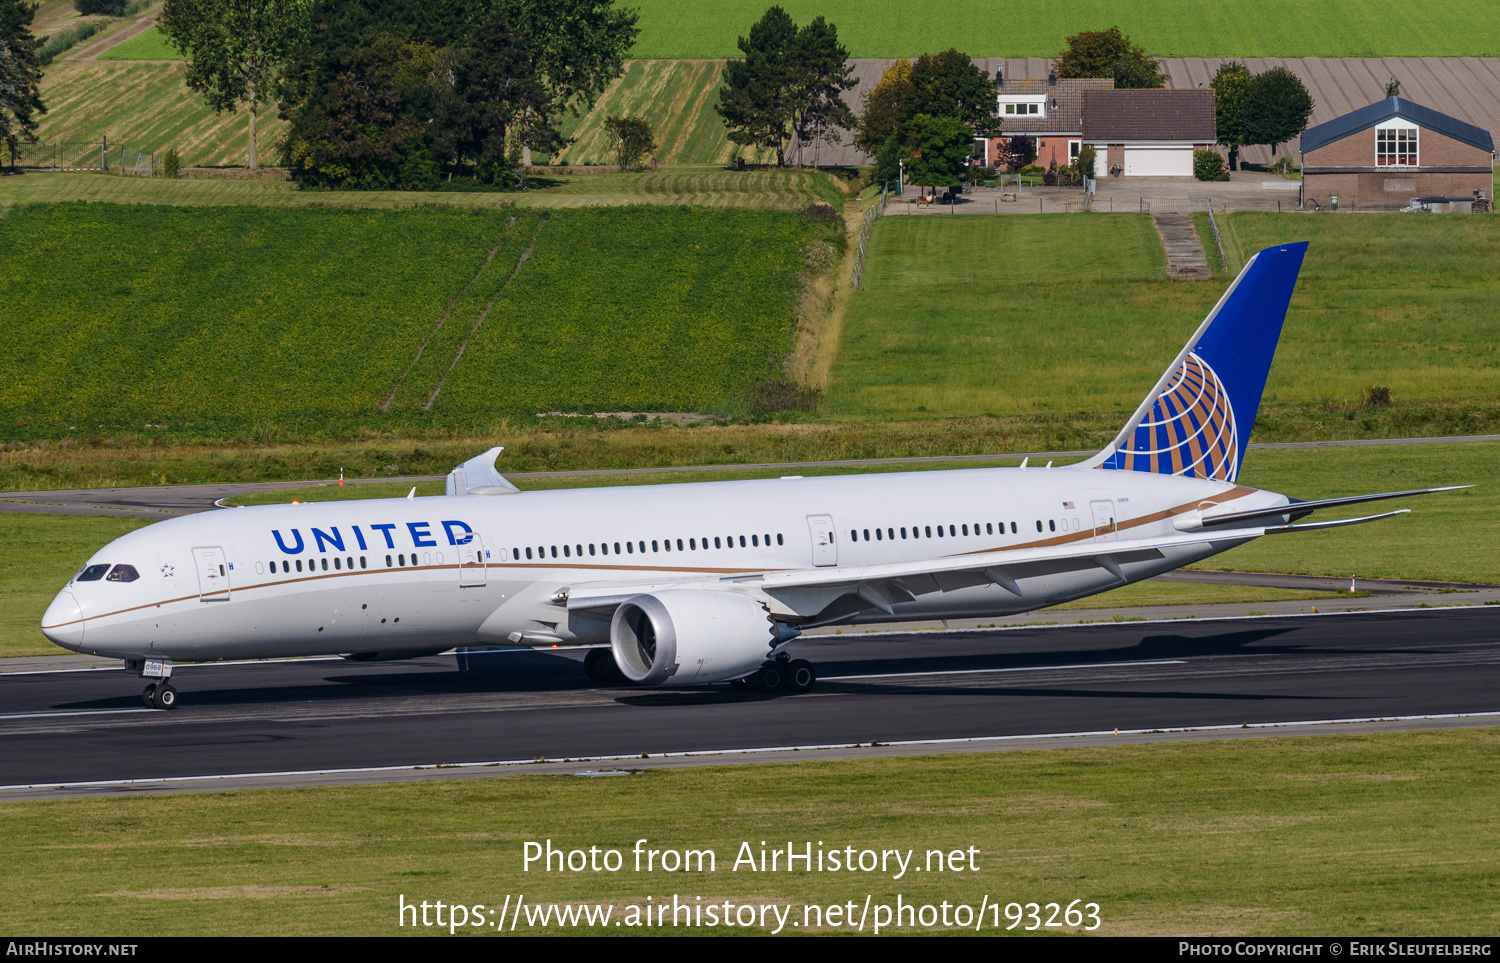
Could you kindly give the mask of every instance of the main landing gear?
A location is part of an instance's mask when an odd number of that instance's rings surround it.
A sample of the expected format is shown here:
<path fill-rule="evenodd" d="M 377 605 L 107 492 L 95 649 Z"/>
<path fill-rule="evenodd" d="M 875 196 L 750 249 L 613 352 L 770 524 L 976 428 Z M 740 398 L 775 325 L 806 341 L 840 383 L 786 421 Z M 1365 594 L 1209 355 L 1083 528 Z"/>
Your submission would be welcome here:
<path fill-rule="evenodd" d="M 784 654 L 767 661 L 754 673 L 749 676 L 732 681 L 731 685 L 736 691 L 772 694 L 783 691 L 793 694 L 807 693 L 814 687 L 817 677 L 815 667 L 807 660 L 790 658 Z"/>

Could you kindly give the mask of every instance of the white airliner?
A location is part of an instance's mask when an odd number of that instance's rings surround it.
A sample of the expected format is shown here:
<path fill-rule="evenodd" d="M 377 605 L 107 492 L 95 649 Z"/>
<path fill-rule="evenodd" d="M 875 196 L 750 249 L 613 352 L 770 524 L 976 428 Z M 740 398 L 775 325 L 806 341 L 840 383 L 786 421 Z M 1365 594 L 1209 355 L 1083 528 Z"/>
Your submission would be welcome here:
<path fill-rule="evenodd" d="M 1112 442 L 1092 459 L 1062 468 L 976 469 L 521 493 L 495 471 L 495 448 L 450 473 L 445 496 L 241 508 L 166 520 L 116 539 L 88 560 L 46 611 L 41 629 L 56 645 L 123 661 L 152 681 L 143 695 L 148 706 L 174 708 L 171 661 L 339 654 L 362 661 L 414 657 L 457 647 L 599 644 L 584 662 L 590 677 L 648 685 L 735 682 L 739 687 L 806 692 L 817 678 L 811 663 L 787 659 L 786 644 L 809 626 L 1012 614 L 1068 601 L 1148 578 L 1270 534 L 1355 524 L 1403 512 L 1293 525 L 1313 510 L 1445 489 L 1305 501 L 1235 483 L 1306 244 L 1266 248 L 1252 259 Z"/>

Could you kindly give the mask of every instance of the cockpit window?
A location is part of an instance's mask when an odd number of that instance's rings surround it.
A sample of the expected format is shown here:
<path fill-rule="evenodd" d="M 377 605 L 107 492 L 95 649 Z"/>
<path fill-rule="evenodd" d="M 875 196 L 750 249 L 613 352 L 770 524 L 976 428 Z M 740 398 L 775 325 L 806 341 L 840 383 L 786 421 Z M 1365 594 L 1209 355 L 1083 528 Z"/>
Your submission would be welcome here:
<path fill-rule="evenodd" d="M 94 581 L 103 578 L 106 572 L 112 567 L 109 563 L 97 564 L 88 566 L 80 572 L 76 578 L 76 581 Z"/>
<path fill-rule="evenodd" d="M 136 580 L 140 577 L 138 572 L 132 565 L 124 564 L 119 564 L 114 567 L 105 580 L 113 582 L 132 582 Z"/>

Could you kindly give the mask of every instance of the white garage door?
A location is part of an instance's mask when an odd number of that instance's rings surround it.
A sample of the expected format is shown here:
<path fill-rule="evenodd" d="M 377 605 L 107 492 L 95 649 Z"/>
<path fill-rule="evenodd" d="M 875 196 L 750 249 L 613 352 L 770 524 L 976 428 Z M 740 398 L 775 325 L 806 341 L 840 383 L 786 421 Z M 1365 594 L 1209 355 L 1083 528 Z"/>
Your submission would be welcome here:
<path fill-rule="evenodd" d="M 1134 148 L 1127 147 L 1125 151 L 1124 176 L 1193 176 L 1193 151 L 1191 147 L 1149 148 Z"/>

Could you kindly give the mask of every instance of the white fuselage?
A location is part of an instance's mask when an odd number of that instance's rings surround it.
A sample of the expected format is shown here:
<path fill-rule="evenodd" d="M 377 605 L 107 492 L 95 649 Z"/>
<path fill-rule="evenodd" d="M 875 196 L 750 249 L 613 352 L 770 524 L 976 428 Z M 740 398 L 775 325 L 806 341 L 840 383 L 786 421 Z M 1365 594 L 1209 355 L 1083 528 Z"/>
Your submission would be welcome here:
<path fill-rule="evenodd" d="M 60 646 L 105 657 L 201 660 L 340 653 L 400 653 L 467 645 L 607 642 L 609 619 L 567 609 L 566 590 L 738 578 L 764 572 L 873 565 L 988 552 L 1001 562 L 1008 551 L 1069 543 L 1163 536 L 1208 504 L 1247 509 L 1287 504 L 1286 497 L 1228 483 L 1125 471 L 1030 468 L 924 472 L 300 504 L 224 510 L 163 521 L 119 538 L 95 554 L 80 576 L 94 566 L 128 564 L 139 576 L 132 581 L 73 579 L 45 613 L 42 631 Z M 925 595 L 892 608 L 789 618 L 796 625 L 1002 615 L 1042 607 L 1118 586 L 1119 578 L 1094 569 L 1031 581 L 1024 599 L 993 584 Z M 1132 582 L 1197 560 L 1220 550 L 1204 543 L 1125 570 Z"/>

